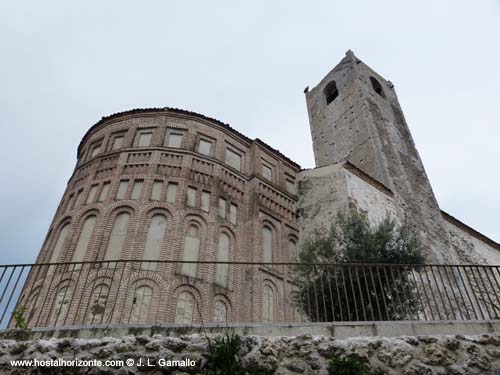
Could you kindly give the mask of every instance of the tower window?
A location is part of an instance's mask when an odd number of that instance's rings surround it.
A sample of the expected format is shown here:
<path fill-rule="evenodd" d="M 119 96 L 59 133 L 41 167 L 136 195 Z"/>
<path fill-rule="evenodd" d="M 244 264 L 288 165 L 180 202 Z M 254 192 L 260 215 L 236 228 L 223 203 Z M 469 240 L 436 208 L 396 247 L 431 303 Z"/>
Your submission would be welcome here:
<path fill-rule="evenodd" d="M 334 101 L 338 96 L 339 93 L 338 92 L 335 81 L 330 81 L 332 82 L 328 83 L 324 90 L 324 93 L 326 100 L 327 105 Z"/>
<path fill-rule="evenodd" d="M 376 93 L 382 97 L 385 98 L 385 96 L 381 85 L 374 77 L 370 77 L 370 80 L 373 88 Z"/>

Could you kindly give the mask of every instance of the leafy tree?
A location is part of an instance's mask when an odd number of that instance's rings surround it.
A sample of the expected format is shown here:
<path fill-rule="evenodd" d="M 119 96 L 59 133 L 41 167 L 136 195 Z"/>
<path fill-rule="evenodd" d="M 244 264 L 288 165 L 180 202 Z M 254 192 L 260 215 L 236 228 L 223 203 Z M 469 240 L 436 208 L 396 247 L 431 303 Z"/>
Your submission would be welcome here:
<path fill-rule="evenodd" d="M 313 321 L 398 320 L 415 317 L 420 308 L 413 271 L 424 261 L 419 240 L 414 230 L 406 222 L 399 226 L 396 221 L 387 216 L 383 221 L 376 225 L 371 225 L 366 215 L 353 211 L 346 216 L 340 216 L 327 232 L 317 232 L 304 242 L 297 260 L 301 264 L 293 267 L 298 288 L 294 296 L 299 307 L 308 318 Z"/>

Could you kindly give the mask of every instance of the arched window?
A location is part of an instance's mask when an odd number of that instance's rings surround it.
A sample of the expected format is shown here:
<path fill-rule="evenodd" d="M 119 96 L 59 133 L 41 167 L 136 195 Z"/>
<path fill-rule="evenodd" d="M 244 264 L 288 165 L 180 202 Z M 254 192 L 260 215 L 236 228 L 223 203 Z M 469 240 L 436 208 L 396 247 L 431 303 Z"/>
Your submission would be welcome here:
<path fill-rule="evenodd" d="M 56 295 L 53 308 L 51 321 L 53 326 L 63 325 L 65 321 L 70 322 L 67 317 L 69 311 L 72 294 L 72 289 L 68 286 L 60 288 Z"/>
<path fill-rule="evenodd" d="M 324 90 L 324 94 L 326 101 L 327 105 L 334 101 L 338 96 L 339 93 L 336 85 L 335 81 L 330 81 L 332 82 L 328 83 Z"/>
<path fill-rule="evenodd" d="M 195 303 L 194 298 L 192 294 L 188 292 L 181 292 L 178 296 L 177 300 L 175 318 L 175 323 L 186 324 L 191 324 L 193 319 L 194 303 Z"/>
<path fill-rule="evenodd" d="M 160 259 L 161 250 L 166 228 L 167 218 L 161 214 L 157 214 L 152 217 L 151 221 L 147 235 L 144 252 L 143 259 L 155 261 Z M 156 270 L 158 265 L 157 263 L 149 263 L 145 262 L 147 263 L 143 263 L 143 268 L 150 270 Z"/>
<path fill-rule="evenodd" d="M 214 304 L 214 322 L 219 323 L 226 323 L 227 321 L 227 304 L 220 300 L 216 300 Z"/>
<path fill-rule="evenodd" d="M 288 242 L 288 246 L 289 260 L 291 260 L 296 261 L 298 257 L 297 246 L 296 242 L 295 240 L 290 238 Z"/>
<path fill-rule="evenodd" d="M 87 321 L 91 324 L 97 324 L 106 323 L 105 318 L 105 311 L 107 307 L 107 303 L 109 294 L 109 286 L 101 283 L 95 287 L 92 293 L 91 297 L 90 314 Z"/>
<path fill-rule="evenodd" d="M 385 98 L 385 96 L 381 85 L 378 80 L 377 81 L 374 77 L 370 77 L 370 80 L 373 88 L 376 93 L 382 97 Z"/>
<path fill-rule="evenodd" d="M 266 263 L 271 263 L 273 259 L 273 234 L 272 230 L 268 227 L 264 226 L 262 231 L 263 251 L 263 262 Z"/>
<path fill-rule="evenodd" d="M 185 261 L 192 261 L 196 262 L 199 258 L 200 238 L 200 231 L 198 227 L 194 225 L 190 225 L 186 236 L 185 241 L 182 260 Z M 182 273 L 188 276 L 195 277 L 197 272 L 197 263 L 182 263 Z"/>
<path fill-rule="evenodd" d="M 63 246 L 65 242 L 69 231 L 70 225 L 71 224 L 67 223 L 61 229 L 58 236 L 49 261 L 50 263 L 54 263 L 58 262 L 62 252 Z M 53 271 L 55 267 L 56 266 L 50 266 L 49 268 L 49 272 Z"/>
<path fill-rule="evenodd" d="M 146 322 L 150 310 L 152 299 L 153 294 L 153 290 L 150 286 L 142 285 L 136 289 L 134 294 L 132 310 L 131 317 L 131 321 L 137 323 L 141 323 Z"/>
<path fill-rule="evenodd" d="M 273 289 L 268 285 L 264 285 L 262 293 L 262 322 L 273 322 L 275 319 L 275 298 Z"/>
<path fill-rule="evenodd" d="M 39 308 L 38 303 L 39 303 L 40 287 L 37 287 L 29 296 L 29 297 L 26 301 L 25 306 L 26 304 L 26 311 L 27 321 L 29 325 L 31 323 L 36 324 L 38 317 Z"/>
<path fill-rule="evenodd" d="M 93 215 L 86 218 L 84 222 L 80 236 L 77 243 L 75 251 L 73 255 L 72 262 L 79 262 L 83 261 L 86 252 L 89 246 L 90 240 L 92 236 L 94 229 L 96 221 L 96 216 Z M 75 265 L 75 269 L 81 268 L 81 265 Z"/>
<path fill-rule="evenodd" d="M 124 242 L 126 237 L 128 224 L 130 216 L 130 214 L 126 212 L 122 212 L 116 216 L 114 221 L 109 240 L 107 246 L 105 255 L 104 260 L 113 260 L 120 259 L 123 247 Z"/>
<path fill-rule="evenodd" d="M 225 233 L 220 233 L 219 238 L 217 252 L 217 262 L 229 262 L 230 241 L 229 236 Z M 216 283 L 222 286 L 226 287 L 228 279 L 228 264 L 224 264 L 218 263 L 216 269 Z"/>

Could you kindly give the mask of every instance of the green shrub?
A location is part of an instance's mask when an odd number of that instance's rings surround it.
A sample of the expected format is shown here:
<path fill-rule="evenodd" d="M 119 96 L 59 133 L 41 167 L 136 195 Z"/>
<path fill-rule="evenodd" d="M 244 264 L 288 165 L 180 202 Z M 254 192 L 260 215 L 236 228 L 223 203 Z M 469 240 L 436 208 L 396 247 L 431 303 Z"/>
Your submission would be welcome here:
<path fill-rule="evenodd" d="M 27 310 L 25 307 L 20 307 L 15 310 L 14 310 L 12 314 L 14 319 L 15 324 L 15 328 L 21 329 L 26 331 L 28 327 L 28 323 L 25 315 Z"/>
<path fill-rule="evenodd" d="M 365 360 L 362 359 L 357 356 L 352 355 L 342 358 L 334 358 L 329 361 L 328 366 L 328 371 L 329 375 L 373 375 L 369 368 Z"/>
<path fill-rule="evenodd" d="M 241 340 L 240 336 L 232 332 L 216 338 L 213 343 L 209 339 L 208 369 L 217 375 L 266 375 L 265 373 L 244 368 L 240 365 L 240 358 Z"/>

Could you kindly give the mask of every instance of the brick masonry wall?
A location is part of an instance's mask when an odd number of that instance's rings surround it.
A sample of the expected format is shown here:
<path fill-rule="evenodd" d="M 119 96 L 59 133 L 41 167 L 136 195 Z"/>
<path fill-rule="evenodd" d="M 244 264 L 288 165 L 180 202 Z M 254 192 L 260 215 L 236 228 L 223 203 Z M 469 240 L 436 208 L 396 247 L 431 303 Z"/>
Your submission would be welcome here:
<path fill-rule="evenodd" d="M 79 148 L 77 164 L 56 213 L 36 263 L 73 261 L 85 218 L 96 216 L 96 223 L 90 235 L 88 245 L 79 258 L 84 261 L 98 261 L 104 259 L 114 220 L 119 213 L 128 212 L 130 217 L 120 259 L 141 261 L 151 218 L 156 214 L 163 214 L 168 218 L 159 260 L 181 260 L 187 231 L 192 223 L 201 229 L 199 261 L 216 261 L 219 234 L 225 232 L 230 238 L 229 261 L 258 262 L 263 261 L 262 228 L 267 224 L 273 231 L 272 262 L 289 261 L 289 242 L 298 240 L 298 227 L 295 221 L 295 194 L 287 190 L 287 178 L 294 180 L 300 167 L 258 140 L 252 141 L 223 124 L 200 115 L 173 110 L 149 110 L 115 115 L 96 124 L 85 136 Z M 214 301 L 219 300 L 225 303 L 230 321 L 261 321 L 261 290 L 264 282 L 274 287 L 274 320 L 283 319 L 279 301 L 283 299 L 283 289 L 280 285 L 281 276 L 276 269 L 257 269 L 249 275 L 237 267 L 231 267 L 227 287 L 215 286 L 215 265 L 199 265 L 195 277 L 181 276 L 179 265 L 162 265 L 155 271 L 126 271 L 118 277 L 114 270 L 84 269 L 83 278 L 78 279 L 78 273 L 59 267 L 51 272 L 32 272 L 20 298 L 20 305 L 29 307 L 30 325 L 35 326 L 76 324 L 92 322 L 92 292 L 97 286 L 103 284 L 110 288 L 108 303 L 114 306 L 116 313 L 104 312 L 106 322 L 124 322 L 133 308 L 134 296 L 119 291 L 119 284 L 126 282 L 136 289 L 142 284 L 154 289 L 150 304 L 137 322 L 174 322 L 177 297 L 181 291 L 188 291 L 196 298 L 204 321 L 214 320 Z M 66 285 L 69 292 L 64 299 L 69 316 L 63 321 L 57 321 L 54 315 L 57 293 Z M 225 152 L 228 147 L 241 154 L 241 172 L 225 163 Z M 60 254 L 55 260 L 52 256 L 61 230 L 66 225 L 70 226 Z M 150 145 L 138 147 L 138 131 L 152 131 Z M 183 134 L 180 148 L 167 147 L 170 132 Z M 209 156 L 197 152 L 200 139 L 212 141 L 212 150 Z M 178 183 L 175 202 L 166 202 L 167 184 Z M 188 186 L 196 189 L 195 207 L 187 207 L 186 197 Z M 144 181 L 139 199 L 131 199 L 133 181 Z M 150 199 L 154 181 L 161 181 L 162 187 L 159 201 Z M 203 191 L 210 193 L 210 207 L 208 211 L 201 210 L 201 195 Z M 122 180 L 129 180 L 124 199 L 115 198 Z M 272 181 L 262 177 L 262 162 L 272 167 Z M 218 205 L 219 198 L 226 199 L 226 218 L 220 217 Z M 237 223 L 231 223 L 229 208 L 231 204 L 237 205 Z M 111 150 L 116 135 L 123 136 L 121 147 Z M 104 184 L 109 184 L 109 192 L 103 201 L 99 200 Z M 98 186 L 94 198 L 87 202 L 91 186 Z M 192 321 L 200 322 L 199 314 L 195 313 Z M 92 156 L 93 149 L 98 146 L 100 150 Z"/>

